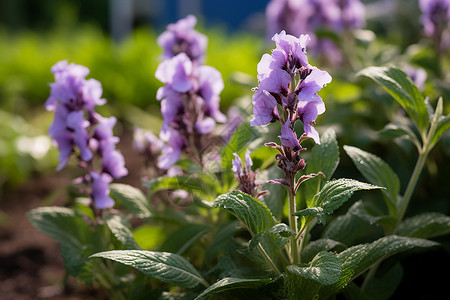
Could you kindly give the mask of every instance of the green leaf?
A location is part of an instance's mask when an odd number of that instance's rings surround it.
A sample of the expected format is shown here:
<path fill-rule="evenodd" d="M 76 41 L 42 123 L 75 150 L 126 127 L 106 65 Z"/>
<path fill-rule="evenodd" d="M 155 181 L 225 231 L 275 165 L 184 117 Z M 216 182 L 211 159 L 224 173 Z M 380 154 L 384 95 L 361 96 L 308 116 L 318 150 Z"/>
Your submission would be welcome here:
<path fill-rule="evenodd" d="M 259 187 L 259 191 L 264 190 L 268 190 L 269 194 L 263 196 L 258 198 L 268 207 L 274 216 L 277 220 L 281 220 L 283 216 L 283 211 L 287 198 L 287 193 L 286 189 L 283 185 L 279 184 L 265 184 Z M 268 169 L 258 173 L 258 180 L 264 182 L 276 178 L 283 178 L 284 174 L 282 170 L 278 166 L 274 165 L 274 166 Z"/>
<path fill-rule="evenodd" d="M 213 239 L 209 246 L 206 250 L 205 255 L 205 266 L 211 263 L 216 255 L 220 255 L 221 252 L 226 252 L 232 249 L 234 244 L 237 242 L 232 238 L 235 233 L 242 227 L 239 225 L 239 221 L 233 220 L 226 223 L 219 227 L 217 231 L 214 235 Z"/>
<path fill-rule="evenodd" d="M 378 238 L 383 235 L 383 229 L 377 224 L 373 224 L 375 220 L 369 220 L 365 217 L 361 217 L 359 214 L 361 210 L 360 208 L 363 204 L 362 201 L 356 201 L 344 215 L 339 216 L 327 225 L 322 235 L 322 238 L 338 241 L 348 246 L 371 241 Z M 358 212 L 358 216 L 354 214 Z M 353 234 L 348 234 L 350 232 Z"/>
<path fill-rule="evenodd" d="M 325 183 L 331 179 L 339 163 L 339 149 L 334 130 L 330 128 L 323 133 L 320 138 L 321 140 L 321 144 L 315 145 L 312 149 L 311 156 L 307 161 L 307 165 L 306 170 L 307 174 L 322 172 L 325 176 L 325 178 L 319 177 L 317 179 L 309 180 L 303 183 L 300 189 L 303 193 L 309 208 L 310 207 L 313 196 L 323 187 Z"/>
<path fill-rule="evenodd" d="M 124 224 L 124 220 L 118 215 L 109 215 L 105 217 L 105 221 L 108 227 L 113 234 L 117 239 L 126 249 L 134 250 L 140 250 L 141 248 L 137 243 L 130 229 Z"/>
<path fill-rule="evenodd" d="M 443 116 L 439 117 L 437 124 L 436 130 L 432 138 L 432 142 L 431 145 L 434 146 L 439 140 L 445 132 L 449 129 L 450 129 L 450 115 L 446 115 L 448 116 Z"/>
<path fill-rule="evenodd" d="M 397 176 L 387 163 L 377 156 L 354 147 L 348 146 L 344 146 L 344 149 L 350 157 L 357 168 L 370 183 L 376 185 L 386 187 L 382 191 L 386 201 L 387 206 L 391 215 L 396 216 L 397 214 L 398 198 L 400 190 L 400 182 Z"/>
<path fill-rule="evenodd" d="M 383 189 L 380 187 L 366 183 L 360 182 L 356 180 L 350 179 L 340 178 L 342 179 L 333 180 L 326 183 L 322 189 L 318 194 L 314 196 L 314 205 L 323 209 L 323 212 L 317 214 L 318 220 L 324 223 L 326 214 L 330 214 L 337 209 L 351 197 L 353 193 L 357 191 L 362 190 Z"/>
<path fill-rule="evenodd" d="M 141 250 L 114 250 L 110 251 L 101 252 L 90 256 L 90 258 L 103 258 L 112 260 L 132 267 L 151 277 L 159 279 L 170 284 L 186 288 L 192 288 L 200 284 L 208 286 L 206 282 L 194 267 L 184 258 L 176 254 L 164 252 L 160 252 Z"/>
<path fill-rule="evenodd" d="M 203 298 L 212 294 L 218 293 L 235 289 L 256 289 L 260 288 L 273 280 L 270 278 L 256 279 L 235 278 L 229 277 L 228 278 L 224 278 L 218 281 L 205 290 L 199 295 L 194 299 L 197 300 Z"/>
<path fill-rule="evenodd" d="M 330 286 L 322 288 L 320 292 L 321 298 L 326 298 L 334 294 L 342 289 L 350 282 L 377 262 L 398 253 L 415 248 L 422 248 L 436 246 L 439 244 L 428 240 L 391 235 L 389 236 L 383 237 L 369 244 L 363 244 L 354 246 L 345 250 L 337 255 L 342 264 L 342 273 L 338 282 Z"/>
<path fill-rule="evenodd" d="M 254 235 L 262 233 L 268 230 L 275 225 L 275 221 L 269 209 L 258 200 L 245 193 L 238 191 L 234 191 L 221 195 L 214 200 L 214 207 L 218 207 L 226 209 L 231 213 Z"/>
<path fill-rule="evenodd" d="M 319 252 L 324 251 L 330 251 L 334 249 L 338 251 L 344 250 L 346 247 L 344 244 L 338 241 L 333 240 L 329 239 L 319 239 L 311 242 L 303 249 L 301 255 L 303 263 L 304 262 L 308 262 L 312 260 Z"/>
<path fill-rule="evenodd" d="M 401 222 L 396 232 L 396 234 L 403 236 L 413 237 L 420 238 L 430 238 L 450 233 L 450 217 L 440 213 L 425 213 L 406 219 Z"/>
<path fill-rule="evenodd" d="M 27 212 L 27 218 L 33 225 L 41 231 L 54 239 L 58 242 L 63 245 L 69 246 L 75 249 L 81 249 L 83 240 L 83 232 L 79 229 L 91 231 L 88 225 L 83 226 L 78 221 L 78 216 L 75 211 L 69 208 L 59 207 L 40 207 Z M 81 225 L 80 227 L 73 227 L 78 225 Z"/>
<path fill-rule="evenodd" d="M 212 200 L 218 189 L 218 183 L 212 178 L 205 176 L 200 175 L 179 175 L 171 177 L 165 176 L 159 177 L 148 181 L 144 181 L 143 184 L 144 187 L 148 188 L 151 193 L 154 193 L 161 190 L 185 190 L 207 200 Z"/>
<path fill-rule="evenodd" d="M 393 122 L 395 123 L 390 123 L 386 125 L 383 129 L 379 131 L 379 134 L 385 137 L 390 138 L 405 138 L 409 140 L 419 149 L 421 148 L 421 144 L 420 144 L 419 140 L 413 130 L 406 124 L 401 123 L 397 122 Z"/>
<path fill-rule="evenodd" d="M 186 251 L 198 240 L 207 233 L 211 231 L 211 227 L 207 225 L 202 224 L 198 224 L 190 223 L 192 224 L 187 224 L 168 235 L 163 243 L 158 250 L 162 251 L 174 253 L 181 255 Z"/>
<path fill-rule="evenodd" d="M 405 72 L 397 68 L 391 67 L 369 67 L 362 70 L 357 74 L 360 76 L 365 76 L 370 78 L 376 82 L 381 86 L 406 110 L 409 115 L 415 122 L 418 128 L 423 133 L 428 124 L 428 114 L 424 99 L 417 87 L 412 82 Z"/>
<path fill-rule="evenodd" d="M 365 294 L 371 295 L 370 300 L 387 300 L 391 298 L 401 281 L 403 274 L 403 269 L 400 263 L 397 263 L 388 269 L 381 272 L 381 270 L 378 271 L 375 276 L 371 277 L 366 286 L 364 290 Z"/>
<path fill-rule="evenodd" d="M 278 249 L 282 249 L 286 244 L 288 244 L 292 235 L 295 235 L 295 232 L 287 225 L 283 223 L 280 223 L 275 225 L 264 233 L 261 233 L 252 238 L 252 239 L 248 248 L 252 249 L 257 246 L 258 243 L 264 244 L 264 242 L 268 242 L 266 238 L 273 238 L 270 240 Z"/>
<path fill-rule="evenodd" d="M 296 265 L 290 265 L 286 267 L 288 293 L 291 299 L 314 299 L 322 286 L 335 284 L 340 278 L 342 270 L 341 262 L 336 255 L 330 252 L 322 251 L 317 254 L 311 262 L 308 267 L 303 267 Z"/>
<path fill-rule="evenodd" d="M 152 214 L 151 209 L 147 200 L 147 199 L 141 190 L 126 184 L 112 183 L 114 184 L 110 184 L 110 194 L 112 198 L 122 204 L 132 213 L 142 218 L 150 217 Z"/>
<path fill-rule="evenodd" d="M 84 221 L 82 216 L 70 208 L 58 207 L 40 207 L 27 212 L 27 218 L 34 226 L 44 233 L 56 240 L 61 246 L 61 254 L 63 258 L 65 268 L 68 273 L 80 279 L 86 283 L 90 283 L 92 278 L 89 266 L 87 262 L 87 257 L 93 253 L 92 249 L 96 240 L 96 236 L 88 224 Z"/>

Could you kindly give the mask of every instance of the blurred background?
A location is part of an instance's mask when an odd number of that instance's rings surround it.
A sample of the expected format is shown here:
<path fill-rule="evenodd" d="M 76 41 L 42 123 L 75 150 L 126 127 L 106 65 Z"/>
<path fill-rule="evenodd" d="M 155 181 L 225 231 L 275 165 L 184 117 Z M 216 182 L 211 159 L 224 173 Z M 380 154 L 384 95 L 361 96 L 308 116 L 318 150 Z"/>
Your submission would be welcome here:
<path fill-rule="evenodd" d="M 139 162 L 134 170 L 129 161 L 136 153 L 130 151 L 132 130 L 136 125 L 158 133 L 161 122 L 159 103 L 155 98 L 157 89 L 162 85 L 154 76 L 162 51 L 155 41 L 167 25 L 193 13 L 198 19 L 197 30 L 209 37 L 205 63 L 219 69 L 226 85 L 221 95 L 221 110 L 225 113 L 234 105 L 242 107 L 251 113 L 251 88 L 257 85 L 256 66 L 263 54 L 274 48 L 267 32 L 266 8 L 269 0 L 231 0 L 223 1 L 201 0 L 1 0 L 0 5 L 0 227 L 21 217 L 25 224 L 24 213 L 28 208 L 54 204 L 72 175 L 63 175 L 74 168 L 55 174 L 58 154 L 47 134 L 54 113 L 45 111 L 44 104 L 49 94 L 49 83 L 54 81 L 50 68 L 57 62 L 64 59 L 88 67 L 91 71 L 88 77 L 98 79 L 103 85 L 103 97 L 109 101 L 98 109 L 104 116 L 113 115 L 120 120 L 115 129 L 122 140 L 121 145 L 130 173 L 137 171 L 128 181 L 139 180 Z M 428 76 L 422 90 L 434 107 L 439 95 L 444 97 L 445 114 L 450 114 L 449 55 L 445 53 L 442 66 L 432 50 L 430 38 L 424 37 L 417 0 L 365 0 L 365 26 L 354 32 L 351 65 L 334 65 L 311 55 L 311 63 L 332 74 L 333 80 L 320 94 L 327 105 L 327 112 L 317 119 L 319 133 L 332 126 L 337 133 L 339 145 L 352 145 L 376 154 L 388 162 L 400 178 L 403 192 L 413 168 L 417 155 L 413 145 L 404 140 L 393 140 L 380 136 L 378 132 L 400 112 L 399 107 L 392 98 L 372 82 L 354 76 L 358 71 L 367 66 L 393 64 L 402 66 L 409 65 L 424 69 Z M 408 213 L 412 215 L 424 211 L 437 211 L 450 215 L 448 178 L 450 178 L 450 138 L 448 132 L 431 154 Z M 341 150 L 341 162 L 335 176 L 364 180 L 346 155 Z M 337 42 L 342 38 L 338 33 L 321 32 Z M 0 261 L 5 261 L 6 251 L 0 251 Z M 409 270 L 420 267 L 411 263 L 411 269 L 405 269 L 406 277 Z M 5 241 L 7 236 L 0 231 L 0 240 Z M 21 236 L 32 237 L 22 230 Z M 30 230 L 28 225 L 23 225 L 26 230 Z"/>

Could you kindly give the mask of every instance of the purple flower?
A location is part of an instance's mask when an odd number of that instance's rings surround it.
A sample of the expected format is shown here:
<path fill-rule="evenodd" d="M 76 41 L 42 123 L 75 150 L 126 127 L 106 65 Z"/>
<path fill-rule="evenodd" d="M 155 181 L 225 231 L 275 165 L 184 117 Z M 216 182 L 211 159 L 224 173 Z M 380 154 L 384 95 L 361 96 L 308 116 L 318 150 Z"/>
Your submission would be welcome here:
<path fill-rule="evenodd" d="M 207 43 L 207 37 L 194 30 L 194 28 L 197 22 L 195 16 L 189 15 L 183 19 L 180 19 L 177 23 L 168 25 L 167 27 L 167 31 L 163 32 L 158 38 L 157 43 L 162 47 L 164 52 L 162 56 L 163 59 L 169 59 L 177 55 L 182 52 L 186 54 L 191 60 L 201 62 L 203 59 Z"/>
<path fill-rule="evenodd" d="M 102 209 L 110 208 L 114 206 L 114 201 L 109 195 L 110 191 L 109 184 L 112 180 L 110 176 L 106 174 L 99 174 L 95 172 L 89 172 L 92 179 L 92 187 L 91 196 L 94 201 L 95 208 Z"/>
<path fill-rule="evenodd" d="M 93 155 L 88 146 L 89 135 L 85 129 L 90 125 L 88 121 L 84 119 L 83 111 L 76 111 L 70 112 L 67 116 L 67 127 L 73 134 L 73 140 L 74 144 L 79 148 L 81 160 L 88 161 L 92 159 Z"/>
<path fill-rule="evenodd" d="M 171 128 L 169 128 L 164 131 L 161 131 L 160 136 L 161 140 L 168 144 L 163 145 L 162 151 L 162 155 L 158 158 L 158 166 L 163 169 L 167 169 L 177 162 L 182 152 L 186 146 L 185 140 L 179 135 L 177 131 Z"/>
<path fill-rule="evenodd" d="M 56 106 L 59 102 L 67 106 L 71 110 L 78 110 L 85 109 L 89 111 L 93 110 L 94 106 L 104 104 L 105 100 L 101 99 L 102 89 L 101 85 L 97 80 L 93 79 L 86 80 L 85 78 L 89 73 L 89 69 L 83 66 L 74 64 L 73 63 L 69 64 L 65 60 L 57 63 L 51 68 L 55 76 L 55 83 L 50 83 L 51 91 L 50 96 L 47 100 L 45 105 L 48 110 L 55 110 Z"/>
<path fill-rule="evenodd" d="M 128 171 L 125 167 L 125 161 L 121 153 L 116 150 L 115 146 L 119 141 L 118 137 L 114 136 L 113 132 L 113 128 L 116 122 L 116 118 L 112 117 L 108 118 L 104 118 L 99 116 L 98 119 L 99 123 L 95 129 L 93 137 L 98 141 L 98 151 L 102 159 L 102 171 L 109 174 L 114 178 L 120 178 L 127 175 Z"/>
<path fill-rule="evenodd" d="M 223 89 L 224 85 L 220 72 L 214 68 L 210 66 L 200 66 L 198 70 L 199 71 L 198 84 L 198 93 L 205 101 L 204 111 L 205 115 L 213 117 L 217 122 L 225 122 L 227 117 L 220 112 L 219 107 L 220 98 L 219 96 Z"/>
<path fill-rule="evenodd" d="M 321 99 L 317 101 L 300 101 L 298 104 L 298 114 L 300 119 L 303 123 L 305 134 L 309 137 L 313 138 L 316 144 L 320 144 L 320 140 L 318 132 L 312 126 L 315 122 L 317 116 L 325 111 L 325 107 L 323 102 Z"/>
<path fill-rule="evenodd" d="M 273 113 L 277 106 L 277 102 L 273 96 L 268 92 L 264 90 L 258 89 L 255 93 L 252 98 L 254 118 L 250 122 L 250 126 L 264 126 L 269 124 L 273 119 Z"/>
<path fill-rule="evenodd" d="M 291 127 L 291 122 L 289 118 L 282 127 L 281 130 L 281 135 L 277 137 L 279 137 L 283 146 L 288 147 L 294 149 L 300 149 L 301 147 L 298 139 L 294 131 L 293 127 Z"/>
<path fill-rule="evenodd" d="M 152 156 L 158 156 L 164 144 L 158 137 L 151 132 L 140 128 L 135 128 L 133 138 L 133 142 L 134 146 L 137 150 L 139 152 L 143 154 L 147 152 Z"/>
<path fill-rule="evenodd" d="M 311 66 L 309 74 L 300 83 L 298 88 L 300 91 L 297 98 L 301 101 L 318 101 L 322 99 L 316 93 L 322 89 L 324 85 L 330 83 L 332 79 L 328 72 L 319 70 L 318 68 Z"/>
<path fill-rule="evenodd" d="M 315 67 L 309 65 L 306 55 L 306 46 L 309 40 L 309 35 L 302 35 L 298 38 L 288 35 L 283 31 L 279 34 L 275 34 L 273 39 L 276 43 L 276 48 L 271 55 L 265 54 L 258 65 L 258 72 L 259 86 L 252 99 L 254 116 L 250 123 L 253 126 L 267 125 L 272 121 L 280 118 L 278 114 L 277 103 L 281 105 L 283 110 L 286 110 L 289 114 L 289 121 L 285 121 L 280 138 L 282 138 L 283 145 L 291 145 L 288 147 L 296 147 L 299 142 L 296 137 L 294 132 L 289 133 L 288 130 L 291 120 L 295 123 L 297 117 L 304 123 L 304 129 L 306 134 L 314 139 L 316 143 L 320 142 L 317 131 L 312 127 L 318 115 L 324 112 L 325 108 L 322 99 L 317 94 L 326 84 L 330 83 L 332 78 L 326 71 L 322 71 Z M 298 116 L 292 116 L 292 113 L 298 111 Z M 285 120 L 285 114 L 283 114 L 283 120 Z M 297 82 L 297 86 L 292 86 Z"/>
<path fill-rule="evenodd" d="M 232 170 L 235 174 L 239 174 L 239 176 L 242 172 L 242 167 L 243 163 L 239 155 L 236 152 L 232 154 L 236 157 L 232 160 Z"/>
<path fill-rule="evenodd" d="M 166 85 L 161 91 L 158 91 L 158 100 L 162 99 L 168 92 L 164 90 L 169 88 L 176 92 L 183 93 L 189 91 L 193 86 L 191 81 L 189 77 L 192 75 L 193 67 L 191 61 L 185 53 L 181 53 L 176 56 L 170 59 L 163 61 L 158 67 L 155 74 L 155 77 Z"/>
<path fill-rule="evenodd" d="M 424 26 L 425 34 L 431 36 L 437 34 L 437 29 L 442 30 L 448 26 L 450 19 L 450 0 L 419 0 L 419 6 L 423 14 L 421 20 Z"/>

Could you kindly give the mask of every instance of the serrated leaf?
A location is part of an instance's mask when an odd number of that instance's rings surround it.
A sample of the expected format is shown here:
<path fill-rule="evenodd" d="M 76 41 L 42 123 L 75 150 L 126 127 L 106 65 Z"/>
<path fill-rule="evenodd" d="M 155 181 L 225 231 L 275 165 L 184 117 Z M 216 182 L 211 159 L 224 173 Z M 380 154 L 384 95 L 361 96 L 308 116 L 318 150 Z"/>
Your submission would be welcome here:
<path fill-rule="evenodd" d="M 211 227 L 207 225 L 191 223 L 192 224 L 187 224 L 168 235 L 163 243 L 159 249 L 161 251 L 169 252 L 174 253 L 181 255 L 187 250 L 197 241 L 203 236 L 207 233 L 211 231 Z"/>
<path fill-rule="evenodd" d="M 321 238 L 336 240 L 348 246 L 354 245 L 360 243 L 365 243 L 378 238 L 383 235 L 383 231 L 381 227 L 366 219 L 354 214 L 356 208 L 362 205 L 361 201 L 356 201 L 344 215 L 339 216 L 326 226 Z M 351 232 L 351 234 L 347 233 Z"/>
<path fill-rule="evenodd" d="M 392 217 L 397 215 L 398 197 L 400 190 L 400 182 L 397 176 L 387 163 L 377 156 L 354 147 L 345 145 L 344 149 L 350 157 L 357 168 L 370 183 L 379 186 L 386 187 L 382 191 L 383 195 L 385 196 L 386 204 Z"/>
<path fill-rule="evenodd" d="M 231 213 L 254 235 L 262 233 L 268 230 L 275 225 L 275 221 L 269 209 L 258 200 L 245 193 L 238 191 L 234 191 L 221 195 L 214 200 L 214 207 L 220 207 L 226 209 Z"/>
<path fill-rule="evenodd" d="M 301 255 L 303 263 L 304 262 L 308 262 L 312 260 L 319 252 L 324 251 L 329 251 L 335 249 L 339 251 L 343 250 L 348 247 L 342 243 L 341 242 L 329 239 L 319 239 L 311 242 L 303 249 Z"/>
<path fill-rule="evenodd" d="M 103 258 L 108 259 L 130 266 L 151 277 L 159 279 L 170 284 L 186 288 L 192 288 L 200 284 L 208 286 L 206 282 L 194 267 L 184 258 L 176 254 L 165 252 L 161 252 L 141 250 L 114 250 L 112 251 L 101 252 L 90 256 L 90 258 Z"/>
<path fill-rule="evenodd" d="M 212 294 L 218 293 L 235 289 L 257 289 L 268 283 L 272 280 L 271 278 L 255 279 L 235 278 L 227 277 L 229 278 L 224 278 L 213 284 L 194 299 L 196 300 L 201 299 Z"/>
<path fill-rule="evenodd" d="M 313 196 L 323 187 L 325 183 L 331 179 L 339 163 L 339 149 L 334 130 L 330 128 L 323 133 L 320 138 L 321 144 L 316 145 L 312 148 L 311 155 L 307 162 L 306 173 L 316 173 L 321 172 L 326 176 L 324 178 L 309 180 L 301 185 L 300 191 L 302 191 L 308 207 L 310 206 Z M 325 156 L 328 159 L 324 159 Z M 320 185 L 318 189 L 318 184 Z"/>
<path fill-rule="evenodd" d="M 82 245 L 82 234 L 76 226 L 79 225 L 77 221 L 77 215 L 75 211 L 69 208 L 59 207 L 40 207 L 27 212 L 27 218 L 33 225 L 41 231 L 54 239 L 61 244 L 69 246 L 76 249 L 81 249 Z M 90 230 L 89 226 L 86 224 L 83 229 Z"/>
<path fill-rule="evenodd" d="M 360 190 L 384 189 L 381 187 L 357 181 L 357 180 L 341 178 L 336 180 L 329 181 L 315 197 L 314 196 L 316 205 L 323 208 L 324 213 L 330 214 L 339 207 L 351 197 L 353 193 Z"/>
<path fill-rule="evenodd" d="M 262 238 L 273 238 L 270 240 L 278 249 L 282 249 L 286 244 L 288 244 L 292 235 L 295 235 L 295 232 L 287 225 L 283 223 L 280 223 L 275 225 L 271 228 L 265 232 L 254 236 L 250 242 L 249 248 L 252 249 L 257 246 L 258 243 L 264 243 L 264 241 L 269 242 Z"/>
<path fill-rule="evenodd" d="M 93 233 L 89 225 L 83 221 L 83 217 L 72 209 L 61 207 L 40 207 L 27 212 L 27 218 L 35 227 L 58 242 L 61 246 L 61 254 L 63 258 L 66 271 L 70 274 L 82 280 L 83 282 L 88 283 L 91 281 L 92 277 L 90 273 L 90 267 L 87 263 L 87 257 L 94 252 L 91 247 L 95 247 L 94 243 L 96 239 L 95 232 Z"/>
<path fill-rule="evenodd" d="M 401 222 L 396 232 L 396 234 L 403 236 L 413 237 L 420 238 L 430 238 L 450 233 L 450 217 L 440 213 L 426 213 L 411 217 Z"/>
<path fill-rule="evenodd" d="M 354 246 L 345 250 L 337 255 L 342 264 L 342 273 L 338 282 L 330 286 L 323 287 L 320 292 L 321 298 L 326 298 L 334 294 L 342 289 L 350 282 L 377 262 L 397 253 L 415 248 L 422 248 L 435 246 L 439 244 L 428 240 L 391 235 L 389 236 L 383 237 L 369 244 L 363 244 Z"/>
<path fill-rule="evenodd" d="M 415 122 L 419 130 L 423 132 L 428 124 L 428 114 L 424 99 L 417 87 L 412 82 L 405 72 L 397 68 L 391 67 L 376 67 L 372 66 L 362 70 L 357 74 L 360 76 L 364 76 L 369 77 L 385 89 L 405 110 Z"/>
<path fill-rule="evenodd" d="M 288 293 L 291 299 L 314 299 L 322 286 L 335 284 L 340 278 L 342 270 L 341 262 L 336 255 L 330 252 L 322 251 L 317 254 L 311 262 L 308 267 L 301 267 L 297 265 L 290 265 L 286 267 Z"/>
<path fill-rule="evenodd" d="M 114 184 L 110 184 L 110 196 L 115 200 L 119 202 L 125 206 L 130 212 L 140 217 L 144 218 L 149 217 L 152 215 L 150 206 L 149 205 L 147 199 L 141 190 L 126 184 L 112 183 Z"/>
<path fill-rule="evenodd" d="M 129 228 L 125 225 L 121 217 L 117 215 L 109 215 L 105 217 L 105 221 L 108 227 L 113 234 L 116 238 L 126 249 L 135 250 L 139 250 L 142 248 L 138 244 L 134 238 L 133 234 Z"/>

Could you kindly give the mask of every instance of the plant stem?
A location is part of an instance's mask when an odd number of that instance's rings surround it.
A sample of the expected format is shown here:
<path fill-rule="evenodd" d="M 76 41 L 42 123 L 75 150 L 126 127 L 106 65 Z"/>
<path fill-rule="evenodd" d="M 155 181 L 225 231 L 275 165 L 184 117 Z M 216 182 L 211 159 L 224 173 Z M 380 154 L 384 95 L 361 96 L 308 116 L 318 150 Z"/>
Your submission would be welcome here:
<path fill-rule="evenodd" d="M 421 152 L 417 161 L 414 170 L 412 174 L 404 195 L 402 198 L 402 201 L 400 205 L 400 209 L 399 211 L 397 223 L 397 224 L 396 228 L 403 218 L 410 201 L 414 190 L 422 170 L 426 161 L 428 154 L 428 152 Z"/>
<path fill-rule="evenodd" d="M 257 245 L 259 249 L 265 258 L 266 260 L 277 275 L 281 274 L 281 273 L 275 264 L 265 250 L 259 242 Z"/>
<path fill-rule="evenodd" d="M 292 262 L 294 264 L 298 264 L 298 256 L 299 258 L 297 244 L 296 235 L 298 231 L 298 227 L 297 223 L 296 216 L 292 215 L 295 213 L 296 209 L 296 201 L 295 192 L 293 189 L 294 185 L 295 186 L 293 178 L 292 178 L 291 182 L 291 186 L 288 190 L 289 198 L 289 225 L 291 229 L 295 232 L 295 234 L 291 236 L 290 241 L 291 250 Z"/>

